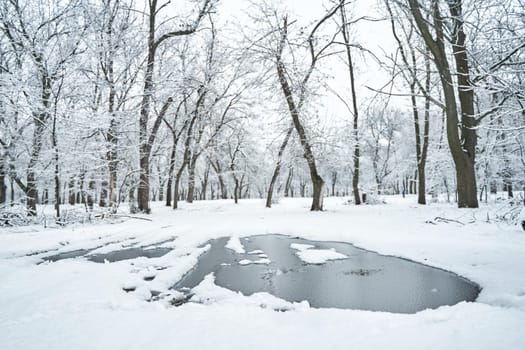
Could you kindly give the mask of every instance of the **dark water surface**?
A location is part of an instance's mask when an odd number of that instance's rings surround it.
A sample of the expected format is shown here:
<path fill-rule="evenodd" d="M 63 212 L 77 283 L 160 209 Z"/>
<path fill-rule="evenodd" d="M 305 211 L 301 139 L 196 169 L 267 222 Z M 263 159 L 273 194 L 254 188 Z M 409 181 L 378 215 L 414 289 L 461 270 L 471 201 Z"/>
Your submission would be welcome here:
<path fill-rule="evenodd" d="M 174 286 L 175 289 L 192 288 L 199 284 L 207 274 L 214 272 L 216 278 L 215 284 L 248 295 L 258 292 L 266 292 L 286 300 L 296 302 L 307 300 L 312 307 L 356 309 L 402 313 L 412 313 L 429 308 L 436 308 L 443 305 L 452 305 L 462 301 L 475 301 L 480 291 L 479 287 L 474 283 L 453 273 L 396 257 L 382 255 L 359 248 L 347 243 L 311 241 L 280 235 L 264 235 L 242 238 L 241 241 L 247 253 L 239 254 L 225 247 L 229 237 L 209 241 L 211 248 L 199 257 L 199 263 Z M 293 243 L 316 245 L 314 249 L 334 249 L 338 252 L 347 255 L 347 259 L 329 261 L 323 264 L 306 264 L 296 255 L 297 251 L 289 246 Z M 267 265 L 263 264 L 240 265 L 238 262 L 245 259 L 256 261 L 261 258 L 256 254 L 247 254 L 254 250 L 262 250 L 272 262 Z"/>
<path fill-rule="evenodd" d="M 174 237 L 151 244 L 135 247 L 128 245 L 123 249 L 97 254 L 89 254 L 93 251 L 104 246 L 102 245 L 89 249 L 79 249 L 42 257 L 42 261 L 50 261 L 52 262 L 60 260 L 84 257 L 89 260 L 97 263 L 112 262 L 134 259 L 139 257 L 154 258 L 163 256 L 170 252 L 174 248 L 162 247 L 158 246 L 163 244 L 174 241 L 175 237 Z"/>

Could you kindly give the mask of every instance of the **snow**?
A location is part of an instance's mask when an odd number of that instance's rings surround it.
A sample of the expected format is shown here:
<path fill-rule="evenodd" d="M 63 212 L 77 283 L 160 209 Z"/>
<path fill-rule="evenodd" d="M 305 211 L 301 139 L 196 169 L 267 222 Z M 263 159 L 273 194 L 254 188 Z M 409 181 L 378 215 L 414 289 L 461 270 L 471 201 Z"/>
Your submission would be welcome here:
<path fill-rule="evenodd" d="M 262 259 L 254 260 L 243 259 L 238 262 L 240 265 L 259 264 L 270 264 L 271 262 L 271 260 L 267 258 L 260 258 Z"/>
<path fill-rule="evenodd" d="M 231 237 L 227 244 L 226 243 L 226 248 L 228 248 L 234 251 L 239 254 L 244 254 L 245 252 L 245 250 L 243 246 L 238 237 Z"/>
<path fill-rule="evenodd" d="M 525 206 L 520 212 L 520 213 L 518 217 L 518 222 L 520 222 L 520 223 L 524 221 L 525 221 Z"/>
<path fill-rule="evenodd" d="M 290 246 L 291 248 L 299 251 L 303 251 L 307 249 L 313 248 L 316 246 L 309 244 L 303 244 L 297 243 L 294 243 L 290 244 Z"/>
<path fill-rule="evenodd" d="M 335 251 L 335 249 L 312 249 L 316 246 L 309 244 L 293 243 L 289 246 L 294 249 L 299 251 L 295 254 L 304 262 L 310 264 L 323 264 L 330 260 L 345 259 L 349 257 L 341 253 Z"/>
<path fill-rule="evenodd" d="M 346 259 L 348 256 L 344 254 L 336 252 L 334 248 L 330 249 L 307 249 L 300 251 L 296 253 L 299 258 L 306 263 L 311 264 L 323 264 L 330 260 Z"/>
<path fill-rule="evenodd" d="M 265 208 L 262 200 L 241 200 L 238 206 L 229 201 L 201 201 L 191 204 L 183 203 L 177 212 L 153 202 L 151 221 L 128 219 L 120 223 L 75 225 L 63 228 L 45 228 L 37 226 L 0 230 L 0 350 L 48 349 L 171 349 L 175 344 L 178 349 L 349 349 L 524 349 L 523 333 L 525 321 L 525 235 L 520 226 L 485 220 L 492 207 L 483 205 L 478 209 L 459 209 L 447 204 L 417 205 L 414 197 L 386 197 L 387 205 L 359 206 L 345 205 L 344 198 L 325 198 L 325 212 L 309 212 L 309 199 L 283 199 L 271 209 Z M 243 249 L 240 238 L 252 235 L 277 233 L 317 240 L 347 242 L 382 254 L 399 256 L 455 272 L 479 284 L 483 289 L 477 301 L 409 314 L 312 308 L 306 303 L 290 303 L 263 292 L 247 296 L 216 286 L 211 275 L 193 290 L 192 301 L 179 307 L 171 306 L 167 297 L 155 302 L 148 302 L 154 292 L 181 297 L 169 288 L 197 263 L 198 257 L 210 247 L 204 244 L 210 239 L 228 236 L 232 246 Z M 142 258 L 99 265 L 81 258 L 38 264 L 42 256 L 79 249 L 99 249 L 107 244 L 140 246 L 174 237 L 177 239 L 168 245 L 175 248 L 163 257 L 150 259 Z M 465 225 L 443 222 L 427 223 L 437 217 L 462 221 Z M 125 286 L 135 286 L 135 291 L 123 292 Z M 151 282 L 143 279 L 150 275 L 156 276 Z M 315 247 L 303 247 L 303 253 Z M 50 251 L 30 256 L 25 254 Z"/>

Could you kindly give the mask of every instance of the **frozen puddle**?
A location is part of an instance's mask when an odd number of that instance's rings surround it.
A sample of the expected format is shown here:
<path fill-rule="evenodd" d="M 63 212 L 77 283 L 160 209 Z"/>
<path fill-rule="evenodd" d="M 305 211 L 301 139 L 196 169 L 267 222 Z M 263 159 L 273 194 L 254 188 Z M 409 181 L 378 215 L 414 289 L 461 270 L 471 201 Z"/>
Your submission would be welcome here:
<path fill-rule="evenodd" d="M 443 305 L 452 305 L 462 301 L 475 301 L 480 290 L 477 285 L 453 273 L 400 258 L 382 255 L 359 248 L 347 243 L 310 241 L 281 235 L 263 235 L 240 239 L 240 244 L 237 239 L 221 238 L 208 242 L 212 247 L 200 256 L 198 264 L 175 285 L 174 289 L 186 291 L 200 284 L 208 274 L 214 273 L 216 285 L 248 295 L 258 292 L 267 292 L 275 296 L 291 302 L 299 302 L 306 300 L 313 307 L 356 309 L 402 313 L 412 313 L 429 308 L 436 308 Z"/>
<path fill-rule="evenodd" d="M 42 261 L 48 261 L 52 262 L 60 260 L 83 257 L 90 261 L 96 262 L 97 263 L 114 262 L 139 258 L 139 257 L 154 258 L 161 257 L 173 250 L 173 248 L 160 246 L 160 245 L 174 241 L 175 237 L 169 239 L 151 244 L 135 247 L 128 247 L 103 253 L 95 253 L 96 250 L 105 246 L 105 245 L 98 246 L 90 249 L 81 249 L 59 253 L 57 254 L 42 257 Z"/>

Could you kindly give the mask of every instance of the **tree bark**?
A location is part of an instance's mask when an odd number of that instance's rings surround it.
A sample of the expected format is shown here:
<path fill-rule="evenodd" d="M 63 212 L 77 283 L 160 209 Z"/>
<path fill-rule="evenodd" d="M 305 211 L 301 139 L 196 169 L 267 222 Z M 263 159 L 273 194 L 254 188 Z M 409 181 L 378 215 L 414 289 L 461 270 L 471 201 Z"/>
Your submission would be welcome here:
<path fill-rule="evenodd" d="M 454 27 L 457 34 L 457 39 L 453 46 L 453 50 L 457 65 L 458 73 L 458 82 L 460 86 L 460 103 L 466 107 L 462 111 L 464 118 L 461 122 L 462 137 L 460 138 L 458 128 L 459 122 L 454 85 L 445 47 L 443 27 L 443 19 L 440 14 L 439 2 L 435 1 L 433 5 L 433 20 L 437 39 L 434 39 L 428 27 L 427 22 L 423 17 L 420 10 L 420 5 L 417 0 L 408 0 L 413 17 L 427 47 L 432 54 L 437 69 L 439 73 L 445 101 L 445 110 L 447 118 L 447 137 L 450 150 L 455 164 L 458 195 L 458 207 L 478 208 L 475 172 L 475 148 L 476 138 L 475 130 L 471 128 L 472 114 L 468 114 L 474 109 L 470 107 L 472 93 L 471 89 L 465 90 L 468 85 L 468 63 L 466 49 L 464 42 L 462 24 L 457 15 L 454 20 Z"/>
<path fill-rule="evenodd" d="M 346 15 L 345 11 L 344 0 L 341 0 L 341 7 L 342 33 L 345 45 L 345 49 L 348 67 L 351 86 L 352 103 L 353 111 L 353 129 L 354 143 L 355 141 L 353 152 L 353 163 L 352 186 L 354 198 L 354 205 L 361 205 L 361 200 L 359 192 L 359 177 L 360 155 L 359 135 L 358 128 L 358 122 L 359 112 L 357 104 L 357 96 L 355 86 L 355 82 L 353 62 L 351 53 L 349 33 L 348 34 Z"/>
<path fill-rule="evenodd" d="M 211 159 L 210 163 L 217 175 L 219 186 L 220 194 L 220 198 L 223 199 L 228 199 L 228 195 L 227 186 L 226 186 L 222 172 L 222 168 L 219 161 L 218 160 L 212 161 Z"/>
<path fill-rule="evenodd" d="M 3 154 L 0 157 L 0 205 L 2 205 L 6 203 L 7 199 L 7 188 L 5 180 L 6 176 L 5 165 L 5 160 Z"/>
<path fill-rule="evenodd" d="M 287 178 L 285 185 L 284 196 L 287 197 L 293 197 L 292 181 L 293 177 L 293 167 L 290 166 Z"/>
<path fill-rule="evenodd" d="M 151 210 L 149 206 L 149 161 L 151 149 L 157 130 L 152 130 L 148 138 L 148 122 L 150 111 L 150 102 L 153 89 L 153 76 L 156 50 L 162 42 L 172 37 L 188 35 L 195 32 L 203 16 L 208 12 L 209 6 L 211 6 L 211 0 L 206 0 L 198 15 L 196 22 L 191 27 L 180 30 L 167 33 L 155 39 L 156 23 L 156 16 L 158 13 L 157 4 L 157 0 L 151 0 L 149 3 L 149 10 L 148 19 L 149 23 L 148 34 L 148 47 L 147 62 L 144 83 L 139 122 L 139 165 L 140 167 L 138 193 L 138 209 L 142 212 L 149 214 Z M 158 121 L 160 127 L 161 117 Z"/>
<path fill-rule="evenodd" d="M 282 91 L 286 100 L 291 117 L 296 131 L 297 131 L 304 153 L 304 157 L 309 168 L 313 189 L 313 196 L 312 200 L 311 211 L 323 211 L 323 191 L 324 181 L 318 172 L 311 145 L 307 137 L 306 132 L 300 120 L 299 111 L 295 102 L 292 91 L 287 79 L 285 66 L 281 59 L 281 56 L 284 44 L 287 38 L 287 23 L 285 19 L 284 30 L 281 40 L 280 51 L 277 56 L 277 72 Z M 304 80 L 303 85 L 307 83 Z M 309 71 L 313 70 L 312 66 Z M 302 88 L 306 88 L 304 85 Z"/>
<path fill-rule="evenodd" d="M 195 187 L 196 165 L 196 161 L 195 157 L 193 157 L 188 165 L 188 190 L 186 200 L 186 202 L 191 203 L 193 203 L 195 192 Z"/>
<path fill-rule="evenodd" d="M 291 126 L 288 130 L 278 152 L 278 158 L 273 174 L 272 178 L 269 185 L 266 202 L 266 207 L 271 208 L 273 193 L 274 187 L 279 175 L 281 167 L 283 154 L 286 148 L 291 135 L 295 127 Z"/>

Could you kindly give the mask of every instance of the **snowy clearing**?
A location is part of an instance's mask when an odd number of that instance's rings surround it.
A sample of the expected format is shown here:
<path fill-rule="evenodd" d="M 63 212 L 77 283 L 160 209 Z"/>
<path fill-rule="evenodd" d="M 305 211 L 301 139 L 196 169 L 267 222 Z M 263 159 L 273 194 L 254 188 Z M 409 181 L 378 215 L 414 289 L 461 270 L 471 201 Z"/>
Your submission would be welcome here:
<path fill-rule="evenodd" d="M 525 235 L 520 227 L 485 221 L 490 208 L 483 206 L 479 209 L 458 209 L 449 204 L 415 205 L 414 197 L 400 198 L 386 197 L 387 205 L 347 206 L 343 198 L 326 198 L 326 212 L 309 212 L 309 199 L 283 200 L 271 209 L 265 209 L 262 200 L 243 200 L 237 206 L 228 201 L 204 201 L 191 204 L 182 203 L 177 212 L 156 203 L 149 221 L 131 219 L 117 224 L 77 225 L 56 229 L 35 226 L 0 230 L 0 349 L 173 349 L 288 349 L 292 348 L 313 349 L 381 349 L 524 349 L 523 333 L 525 318 Z M 411 314 L 311 308 L 307 303 L 290 303 L 265 293 L 244 296 L 213 284 L 213 276 L 209 276 L 194 290 L 189 303 L 174 308 L 163 295 L 178 296 L 169 288 L 197 263 L 198 256 L 209 247 L 204 244 L 210 239 L 231 235 L 233 246 L 242 247 L 240 236 L 277 233 L 317 240 L 350 242 L 357 246 L 388 255 L 395 255 L 455 272 L 477 283 L 483 288 L 477 302 L 459 304 Z M 174 249 L 160 258 L 140 258 L 104 264 L 94 263 L 81 258 L 41 263 L 43 256 L 80 249 L 99 249 L 110 244 L 115 247 L 132 244 L 138 247 L 176 237 L 167 244 Z M 436 217 L 458 220 L 466 225 L 442 222 L 427 223 Z M 125 293 L 123 287 L 135 289 Z"/>

